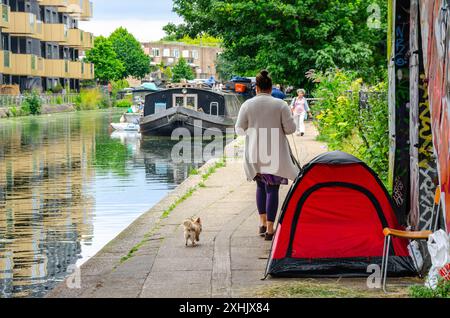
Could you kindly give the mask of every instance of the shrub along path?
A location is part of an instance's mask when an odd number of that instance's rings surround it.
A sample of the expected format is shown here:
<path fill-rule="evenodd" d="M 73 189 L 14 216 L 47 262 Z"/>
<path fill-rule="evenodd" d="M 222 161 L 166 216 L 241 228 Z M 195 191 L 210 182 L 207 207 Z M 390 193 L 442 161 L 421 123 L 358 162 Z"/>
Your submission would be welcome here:
<path fill-rule="evenodd" d="M 60 285 L 50 293 L 48 297 L 166 297 L 174 298 L 213 297 L 353 297 L 384 296 L 380 291 L 369 291 L 366 287 L 366 279 L 348 280 L 325 279 L 319 280 L 270 279 L 262 281 L 271 244 L 258 237 L 258 218 L 255 201 L 255 184 L 246 181 L 241 162 L 228 160 L 225 167 L 204 168 L 199 174 L 191 177 L 165 199 L 135 222 L 93 258 L 81 267 L 81 288 L 68 288 L 66 282 Z M 326 146 L 316 141 L 316 130 L 308 124 L 308 133 L 304 138 L 294 136 L 302 165 L 326 150 Z M 199 247 L 185 247 L 182 223 L 184 219 L 193 216 L 201 217 L 204 228 Z M 290 188 L 283 187 L 283 199 Z"/>

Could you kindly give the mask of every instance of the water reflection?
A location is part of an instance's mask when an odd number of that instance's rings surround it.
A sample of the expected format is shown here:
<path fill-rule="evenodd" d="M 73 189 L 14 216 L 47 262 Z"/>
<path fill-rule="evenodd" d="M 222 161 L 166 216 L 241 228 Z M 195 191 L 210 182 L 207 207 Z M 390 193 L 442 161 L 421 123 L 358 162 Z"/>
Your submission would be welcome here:
<path fill-rule="evenodd" d="M 184 180 L 192 167 L 188 164 L 174 164 L 169 160 L 174 142 L 167 138 L 143 138 L 137 133 L 113 133 L 108 124 L 119 120 L 120 114 L 115 112 L 89 112 L 87 113 L 63 114 L 44 117 L 0 121 L 0 297 L 40 297 L 65 278 L 69 265 L 81 264 L 91 257 L 139 216 Z"/>

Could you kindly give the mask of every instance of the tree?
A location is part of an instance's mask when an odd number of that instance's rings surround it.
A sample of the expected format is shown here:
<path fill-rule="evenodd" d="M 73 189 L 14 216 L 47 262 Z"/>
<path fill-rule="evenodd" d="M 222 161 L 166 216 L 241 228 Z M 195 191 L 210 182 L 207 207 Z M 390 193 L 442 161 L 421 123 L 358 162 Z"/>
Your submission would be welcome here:
<path fill-rule="evenodd" d="M 86 52 L 86 60 L 94 64 L 95 66 L 95 78 L 104 84 L 113 81 L 121 79 L 125 68 L 121 61 L 117 59 L 117 56 L 114 50 L 111 42 L 107 38 L 100 36 L 95 38 L 94 44 L 93 48 Z"/>
<path fill-rule="evenodd" d="M 176 65 L 172 68 L 173 77 L 172 79 L 174 83 L 179 82 L 183 79 L 188 80 L 192 80 L 195 78 L 192 69 L 183 57 L 181 57 Z"/>
<path fill-rule="evenodd" d="M 312 69 L 325 70 L 336 67 L 354 70 L 365 79 L 375 81 L 381 76 L 386 67 L 385 54 L 386 32 L 386 18 L 382 19 L 386 13 L 386 0 L 332 0 L 328 1 L 306 0 L 230 0 L 226 1 L 212 0 L 174 0 L 174 11 L 186 21 L 179 26 L 169 25 L 164 29 L 171 36 L 187 35 L 193 38 L 203 33 L 222 39 L 225 51 L 221 60 L 229 62 L 234 73 L 244 76 L 254 76 L 259 70 L 266 68 L 270 71 L 276 82 L 303 85 L 308 81 L 303 74 Z M 374 4 L 379 8 L 381 25 L 380 29 L 370 28 L 375 23 L 368 23 L 378 12 L 371 12 L 368 8 L 374 8 Z"/>
<path fill-rule="evenodd" d="M 173 77 L 173 73 L 171 67 L 166 67 L 163 72 L 164 76 L 166 80 L 171 81 Z"/>
<path fill-rule="evenodd" d="M 130 76 L 141 79 L 150 73 L 150 58 L 145 53 L 139 41 L 130 33 L 124 28 L 120 27 L 111 34 L 109 38 L 117 55 L 118 59 L 126 66 L 121 78 L 126 78 Z"/>

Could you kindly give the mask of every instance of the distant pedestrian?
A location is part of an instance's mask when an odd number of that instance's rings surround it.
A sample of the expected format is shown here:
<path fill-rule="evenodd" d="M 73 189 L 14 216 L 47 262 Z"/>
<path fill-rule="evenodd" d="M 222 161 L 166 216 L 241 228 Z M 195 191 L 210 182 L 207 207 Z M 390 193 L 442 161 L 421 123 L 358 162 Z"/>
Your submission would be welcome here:
<path fill-rule="evenodd" d="M 291 104 L 291 108 L 297 128 L 296 135 L 299 136 L 299 135 L 304 136 L 306 131 L 305 126 L 305 121 L 308 113 L 312 117 L 308 103 L 305 97 L 306 93 L 304 89 L 297 89 L 297 97 L 293 99 Z"/>
<path fill-rule="evenodd" d="M 108 89 L 107 87 L 109 95 L 111 97 L 112 97 L 112 93 L 113 89 L 111 82 L 108 83 Z"/>
<path fill-rule="evenodd" d="M 277 85 L 273 87 L 272 91 L 272 95 L 275 99 L 276 98 L 283 100 L 287 97 L 286 96 L 281 90 L 281 86 L 279 85 Z"/>
<path fill-rule="evenodd" d="M 298 176 L 299 170 L 293 162 L 291 155 L 289 143 L 286 136 L 295 133 L 296 126 L 289 107 L 286 102 L 271 96 L 272 90 L 272 80 L 267 71 L 262 70 L 256 79 L 256 90 L 257 96 L 246 101 L 241 107 L 236 125 L 236 133 L 247 136 L 245 148 L 245 170 L 248 181 L 256 181 L 257 185 L 256 198 L 258 211 L 260 216 L 260 223 L 259 234 L 269 241 L 273 239 L 274 233 L 274 224 L 278 211 L 280 186 L 288 184 L 288 179 L 294 180 Z M 271 152 L 269 164 L 264 154 Z"/>

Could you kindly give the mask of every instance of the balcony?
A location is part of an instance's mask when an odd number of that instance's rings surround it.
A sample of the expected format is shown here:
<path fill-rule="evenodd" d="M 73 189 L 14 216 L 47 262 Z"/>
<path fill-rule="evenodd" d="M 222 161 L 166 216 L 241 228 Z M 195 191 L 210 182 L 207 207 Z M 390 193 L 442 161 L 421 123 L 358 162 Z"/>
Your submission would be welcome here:
<path fill-rule="evenodd" d="M 91 63 L 89 63 L 81 62 L 81 79 L 86 80 L 90 80 L 94 79 L 94 65 Z"/>
<path fill-rule="evenodd" d="M 40 6 L 46 6 L 61 7 L 65 7 L 67 6 L 69 1 L 67 0 L 38 0 Z"/>
<path fill-rule="evenodd" d="M 6 5 L 2 4 L 0 6 L 1 13 L 0 24 L 0 28 L 8 28 L 10 23 L 10 7 Z"/>
<path fill-rule="evenodd" d="M 84 63 L 79 61 L 57 60 L 45 59 L 45 77 L 63 78 L 84 79 L 93 79 L 93 75 L 90 75 L 91 68 L 93 69 L 92 64 L 88 63 Z"/>
<path fill-rule="evenodd" d="M 66 3 L 68 3 L 64 6 L 62 6 L 58 7 L 58 12 L 63 13 L 65 13 L 71 15 L 75 18 L 76 18 L 80 19 L 83 12 L 82 8 L 80 5 L 80 0 L 67 0 Z"/>
<path fill-rule="evenodd" d="M 81 0 L 83 5 L 81 9 L 82 9 L 81 18 L 82 21 L 86 21 L 90 20 L 93 16 L 93 4 L 91 1 L 87 0 Z"/>
<path fill-rule="evenodd" d="M 43 33 L 42 22 L 37 20 L 36 15 L 31 13 L 23 12 L 10 12 L 9 19 L 10 17 L 9 27 L 8 25 L 3 32 L 13 34 L 16 36 L 25 36 L 40 39 L 42 39 Z"/>
<path fill-rule="evenodd" d="M 43 39 L 41 40 L 48 42 L 55 42 L 66 43 L 68 40 L 69 36 L 69 32 L 67 26 L 64 24 L 51 24 L 45 23 L 43 24 L 44 28 L 44 32 Z"/>
<path fill-rule="evenodd" d="M 90 32 L 85 32 L 79 29 L 69 29 L 68 32 L 68 39 L 66 45 L 70 47 L 73 47 L 83 49 L 91 49 L 93 46 L 93 36 Z"/>
<path fill-rule="evenodd" d="M 12 75 L 25 76 L 44 76 L 44 59 L 40 57 L 34 55 L 28 54 L 14 54 L 8 51 L 0 51 L 0 69 L 1 73 Z"/>

